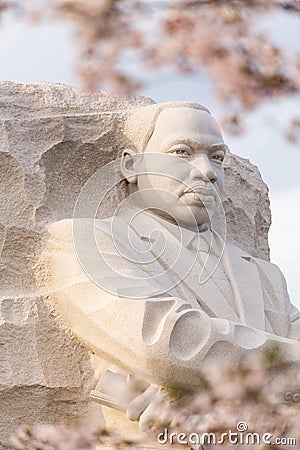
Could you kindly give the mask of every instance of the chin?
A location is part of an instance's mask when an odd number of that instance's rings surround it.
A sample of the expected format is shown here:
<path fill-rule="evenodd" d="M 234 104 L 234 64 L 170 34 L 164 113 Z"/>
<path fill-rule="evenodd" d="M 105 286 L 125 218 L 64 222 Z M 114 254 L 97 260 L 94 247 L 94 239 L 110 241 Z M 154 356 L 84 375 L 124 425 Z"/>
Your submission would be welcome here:
<path fill-rule="evenodd" d="M 194 221 L 191 221 L 198 224 L 196 225 L 200 225 L 211 222 L 210 221 L 210 216 L 211 218 L 215 210 L 207 209 L 204 206 L 203 204 L 203 206 L 191 207 L 190 208 L 192 214 L 194 218 Z"/>
<path fill-rule="evenodd" d="M 187 228 L 191 229 L 195 229 L 195 227 L 197 228 L 205 224 L 209 224 L 210 223 L 210 219 L 209 215 L 204 206 L 199 208 L 199 206 L 198 205 L 197 209 L 190 207 L 189 208 L 189 212 L 185 211 L 185 213 L 183 214 L 178 214 L 176 218 L 176 222 L 180 225 Z"/>

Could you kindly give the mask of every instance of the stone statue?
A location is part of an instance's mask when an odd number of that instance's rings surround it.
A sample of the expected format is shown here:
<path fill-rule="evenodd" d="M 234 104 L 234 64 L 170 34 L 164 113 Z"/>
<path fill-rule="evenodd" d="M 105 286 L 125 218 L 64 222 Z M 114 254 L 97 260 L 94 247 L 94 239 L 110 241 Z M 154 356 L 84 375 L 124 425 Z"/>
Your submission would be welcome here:
<path fill-rule="evenodd" d="M 46 293 L 66 326 L 97 358 L 95 369 L 100 381 L 96 389 L 106 424 L 120 426 L 131 437 L 138 437 L 138 421 L 142 429 L 147 419 L 147 410 L 155 393 L 155 386 L 175 384 L 197 389 L 201 368 L 210 362 L 225 357 L 234 364 L 249 354 L 262 351 L 273 343 L 278 343 L 289 357 L 293 358 L 294 344 L 300 337 L 300 313 L 290 302 L 283 276 L 276 266 L 265 260 L 252 256 L 226 239 L 226 227 L 222 203 L 224 176 L 223 162 L 228 151 L 218 125 L 207 109 L 197 104 L 178 102 L 147 105 L 134 109 L 126 121 L 123 131 L 131 145 L 122 151 L 118 165 L 120 172 L 111 182 L 112 186 L 119 180 L 128 185 L 128 196 L 117 208 L 114 215 L 107 219 L 97 219 L 95 204 L 90 205 L 91 216 L 84 200 L 89 200 L 88 188 L 78 200 L 73 218 L 56 222 L 49 227 L 50 239 L 39 264 L 40 289 Z M 144 387 L 126 402 L 118 392 L 116 379 L 137 374 L 145 381 Z M 148 389 L 148 404 L 141 405 L 136 399 Z M 99 186 L 99 198 L 104 195 Z"/>

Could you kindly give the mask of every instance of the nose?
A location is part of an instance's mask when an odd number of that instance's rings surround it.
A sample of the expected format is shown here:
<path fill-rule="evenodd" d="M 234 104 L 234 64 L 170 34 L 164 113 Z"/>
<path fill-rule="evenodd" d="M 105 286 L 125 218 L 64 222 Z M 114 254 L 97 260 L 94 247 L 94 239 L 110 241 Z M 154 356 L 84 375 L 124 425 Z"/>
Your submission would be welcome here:
<path fill-rule="evenodd" d="M 190 175 L 191 179 L 196 180 L 201 179 L 205 181 L 211 181 L 209 182 L 214 183 L 217 181 L 218 177 L 216 173 L 213 168 L 212 164 L 209 158 L 205 155 L 201 155 L 201 156 L 194 160 L 193 162 L 193 166 L 194 166 L 191 170 Z"/>

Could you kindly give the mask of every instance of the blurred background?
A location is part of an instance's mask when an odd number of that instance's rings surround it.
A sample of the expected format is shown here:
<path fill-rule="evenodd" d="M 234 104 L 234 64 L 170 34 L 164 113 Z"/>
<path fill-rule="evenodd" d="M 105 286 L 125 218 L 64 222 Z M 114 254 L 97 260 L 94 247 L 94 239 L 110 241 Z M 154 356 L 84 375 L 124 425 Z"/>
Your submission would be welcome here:
<path fill-rule="evenodd" d="M 139 24 L 134 43 L 125 44 L 121 54 L 114 52 L 103 54 L 103 42 L 109 33 L 116 33 L 116 48 L 120 43 L 120 30 L 116 31 L 120 17 L 108 16 L 107 22 L 113 24 L 110 29 L 106 29 L 104 39 L 99 32 L 99 23 L 103 19 L 102 12 L 97 7 L 104 2 L 107 8 L 121 2 L 85 1 L 85 9 L 91 8 L 91 14 L 84 16 L 78 7 L 80 0 L 67 3 L 69 9 L 61 9 L 57 15 L 45 14 L 41 2 L 36 2 L 35 7 L 24 10 L 19 6 L 13 10 L 4 11 L 0 17 L 0 79 L 24 83 L 48 81 L 92 88 L 102 88 L 119 92 L 125 86 L 124 93 L 136 93 L 150 97 L 156 101 L 189 100 L 204 104 L 221 123 L 224 131 L 225 140 L 233 152 L 247 158 L 258 167 L 270 190 L 272 221 L 270 233 L 271 261 L 278 265 L 286 276 L 289 292 L 293 303 L 300 307 L 300 235 L 299 231 L 300 213 L 299 203 L 300 195 L 300 107 L 299 82 L 300 18 L 296 2 L 279 2 L 285 7 L 265 8 L 246 12 L 241 9 L 238 17 L 226 10 L 209 12 L 195 10 L 195 5 L 202 2 L 190 2 L 189 18 L 202 14 L 195 29 L 195 22 L 185 23 L 186 11 L 178 9 L 170 12 L 163 9 L 171 2 L 155 0 L 147 3 L 152 9 L 144 10 L 133 0 L 130 8 L 135 4 L 140 8 L 133 19 L 134 27 Z M 251 84 L 251 79 L 237 79 L 232 71 L 228 74 L 228 68 L 232 61 L 225 58 L 222 64 L 212 64 L 210 56 L 220 42 L 229 42 L 229 58 L 241 49 L 230 49 L 230 39 L 235 39 L 238 32 L 242 43 L 250 36 L 253 41 L 244 43 L 240 54 L 245 58 L 245 49 L 251 49 L 252 53 L 246 53 L 246 59 L 252 57 L 251 68 L 265 62 L 269 68 L 290 51 L 294 58 L 294 66 L 275 67 L 274 71 L 284 73 L 283 89 L 278 80 L 267 89 L 259 87 L 247 92 L 246 86 Z M 122 13 L 126 13 L 121 34 L 130 34 L 126 28 L 133 13 L 127 6 Z M 198 44 L 195 36 L 202 36 L 201 46 L 196 58 L 193 53 Z M 153 48 L 141 51 L 141 36 Z M 96 24 L 98 28 L 89 34 L 84 34 Z M 181 48 L 175 50 L 177 39 L 181 39 Z M 244 99 L 235 89 L 242 91 L 244 80 Z M 155 43 L 154 34 L 160 39 L 161 46 Z M 208 14 L 206 26 L 203 14 Z M 214 25 L 219 26 L 219 33 L 214 29 Z M 203 44 L 209 53 L 204 54 Z M 144 64 L 147 57 L 151 64 Z M 222 25 L 227 27 L 222 34 Z M 265 35 L 269 41 L 265 45 Z"/>

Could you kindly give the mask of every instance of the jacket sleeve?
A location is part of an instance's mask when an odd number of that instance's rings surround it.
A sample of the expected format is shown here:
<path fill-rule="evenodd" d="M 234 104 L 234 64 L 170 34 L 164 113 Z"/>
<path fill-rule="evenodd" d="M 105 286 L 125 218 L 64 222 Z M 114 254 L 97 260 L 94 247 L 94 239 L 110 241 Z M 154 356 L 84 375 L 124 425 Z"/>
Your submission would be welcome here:
<path fill-rule="evenodd" d="M 235 363 L 251 350 L 258 352 L 275 343 L 279 344 L 290 358 L 297 359 L 294 347 L 294 341 L 277 336 L 224 319 L 210 318 L 202 310 L 194 308 L 183 299 L 169 296 L 140 299 L 121 298 L 102 289 L 85 273 L 77 259 L 72 240 L 72 220 L 66 220 L 52 224 L 49 230 L 50 238 L 43 254 L 37 271 L 41 292 L 48 297 L 66 326 L 70 328 L 79 341 L 107 362 L 107 368 L 112 363 L 127 372 L 142 375 L 148 382 L 163 385 L 170 384 L 182 384 L 196 387 L 200 380 L 199 373 L 203 365 L 215 359 L 226 359 Z M 106 243 L 104 237 L 102 243 L 103 247 L 109 246 L 109 238 Z"/>
<path fill-rule="evenodd" d="M 256 258 L 255 261 L 260 273 L 263 285 L 265 290 L 265 294 L 269 300 L 269 306 L 265 310 L 265 314 L 267 318 L 271 318 L 271 320 L 276 333 L 276 323 L 281 329 L 280 335 L 285 328 L 283 336 L 299 341 L 300 339 L 300 313 L 296 306 L 292 304 L 288 293 L 287 284 L 284 276 L 278 266 L 267 261 Z M 287 326 L 282 328 L 282 320 L 286 321 Z"/>
<path fill-rule="evenodd" d="M 287 287 L 286 281 L 282 273 L 280 271 L 280 274 L 282 278 L 283 287 L 284 291 L 285 305 L 285 309 L 287 313 L 290 317 L 290 323 L 289 328 L 288 337 L 295 340 L 300 341 L 300 313 L 297 307 L 291 303 L 288 292 Z"/>

